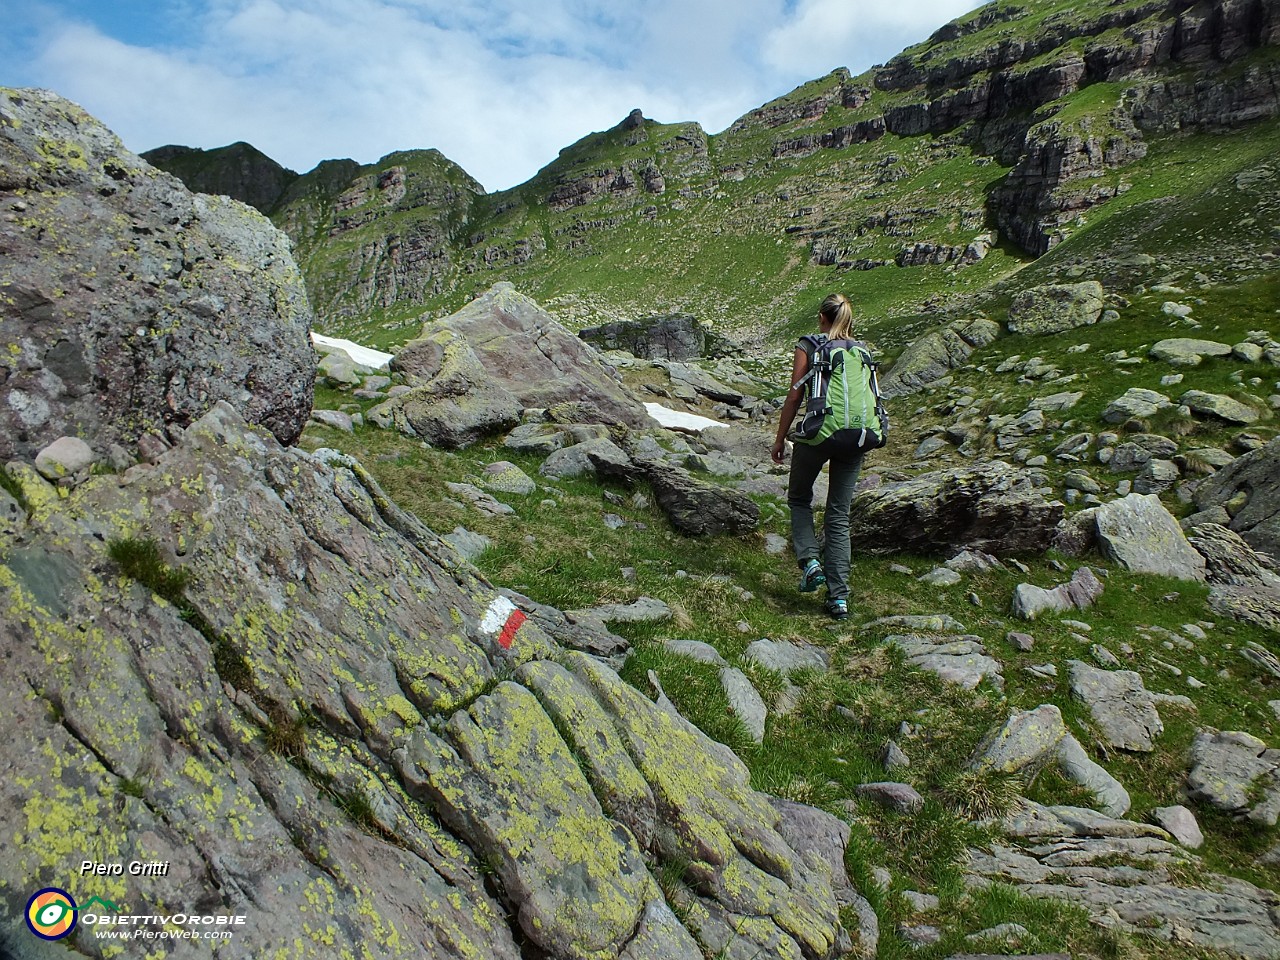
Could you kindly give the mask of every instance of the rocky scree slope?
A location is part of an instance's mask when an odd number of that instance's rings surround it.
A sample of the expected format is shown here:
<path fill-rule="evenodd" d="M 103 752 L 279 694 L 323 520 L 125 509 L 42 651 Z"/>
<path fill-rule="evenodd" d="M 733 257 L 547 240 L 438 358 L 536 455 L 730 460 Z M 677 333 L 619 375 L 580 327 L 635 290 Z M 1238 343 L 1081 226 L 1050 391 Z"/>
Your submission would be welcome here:
<path fill-rule="evenodd" d="M 824 287 L 847 289 L 869 314 L 909 315 L 927 309 L 934 295 L 979 288 L 1070 236 L 1082 218 L 1133 187 L 1124 174 L 1156 144 L 1197 131 L 1225 132 L 1273 121 L 1277 113 L 1275 51 L 1280 29 L 1272 3 L 1240 0 L 1068 4 L 1043 0 L 987 5 L 861 77 L 840 69 L 752 112 L 712 137 L 694 123 L 656 123 L 635 112 L 615 127 L 576 142 L 526 184 L 491 196 L 431 152 L 408 151 L 363 169 L 348 189 L 333 178 L 326 200 L 313 189 L 302 217 L 284 200 L 273 215 L 294 236 L 322 325 L 364 341 L 397 342 L 396 331 L 426 309 L 442 316 L 499 278 L 515 282 L 571 325 L 683 309 L 727 332 L 760 332 L 812 311 L 803 298 Z M 430 178 L 433 186 L 402 190 L 397 183 Z M 338 173 L 328 164 L 308 176 Z M 362 211 L 354 231 L 349 210 Z"/>
<path fill-rule="evenodd" d="M 139 438 L 190 425 L 219 400 L 226 400 L 288 444 L 296 440 L 311 410 L 315 357 L 308 336 L 312 312 L 286 237 L 255 211 L 228 199 L 190 193 L 177 179 L 154 169 L 122 147 L 117 137 L 75 105 L 45 91 L 0 89 L 0 338 L 0 458 L 30 458 L 56 438 L 67 434 L 87 440 L 99 456 L 127 462 Z"/>

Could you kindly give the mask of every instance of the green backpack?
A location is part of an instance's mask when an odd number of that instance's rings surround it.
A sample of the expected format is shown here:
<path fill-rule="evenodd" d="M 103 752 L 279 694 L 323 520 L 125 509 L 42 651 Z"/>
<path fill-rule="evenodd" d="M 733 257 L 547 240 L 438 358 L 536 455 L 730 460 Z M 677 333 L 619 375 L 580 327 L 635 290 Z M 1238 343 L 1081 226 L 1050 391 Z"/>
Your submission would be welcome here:
<path fill-rule="evenodd" d="M 879 390 L 876 365 L 864 344 L 851 340 L 829 340 L 823 335 L 809 335 L 800 339 L 809 357 L 809 371 L 792 389 L 808 384 L 805 415 L 792 434 L 793 441 L 814 445 L 833 437 L 847 442 L 855 449 L 863 451 L 883 447 L 887 442 L 889 421 Z"/>

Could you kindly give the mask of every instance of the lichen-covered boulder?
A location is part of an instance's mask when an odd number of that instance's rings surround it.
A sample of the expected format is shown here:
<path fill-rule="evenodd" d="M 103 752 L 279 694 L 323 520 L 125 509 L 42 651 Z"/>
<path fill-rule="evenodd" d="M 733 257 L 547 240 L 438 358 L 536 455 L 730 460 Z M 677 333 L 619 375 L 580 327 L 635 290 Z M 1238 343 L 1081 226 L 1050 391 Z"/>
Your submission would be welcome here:
<path fill-rule="evenodd" d="M 1099 281 L 1087 281 L 1078 284 L 1046 285 L 1027 289 L 1016 295 L 1009 307 L 1007 325 L 1010 332 L 1035 335 L 1054 333 L 1097 323 L 1103 311 L 1105 292 Z"/>
<path fill-rule="evenodd" d="M 926 334 L 909 345 L 895 361 L 884 379 L 882 392 L 888 397 L 910 394 L 939 379 L 965 363 L 975 350 L 994 341 L 1000 332 L 999 325 L 984 317 L 973 317 Z"/>
<path fill-rule="evenodd" d="M 1177 522 L 1155 495 L 1134 493 L 1099 506 L 1094 514 L 1097 542 L 1104 556 L 1135 572 L 1148 573 L 1188 580 L 1203 581 L 1205 577 L 1205 560 L 1187 541 Z"/>
<path fill-rule="evenodd" d="M 25 526 L 0 531 L 0 706 L 8 722 L 0 766 L 0 904 L 17 917 L 35 889 L 75 877 L 75 894 L 139 908 L 250 916 L 252 925 L 218 946 L 218 957 L 479 957 L 515 960 L 532 952 L 557 960 L 696 960 L 734 943 L 751 954 L 832 960 L 847 947 L 829 862 L 787 844 L 774 809 L 733 754 L 592 658 L 566 651 L 548 632 L 567 620 L 526 614 L 487 583 L 433 532 L 391 502 L 357 462 L 331 451 L 288 449 L 221 402 L 152 463 L 93 477 L 63 494 L 27 465 L 14 471 L 27 503 Z M 141 876 L 80 876 L 85 850 L 67 840 L 68 825 L 92 823 L 92 856 L 104 862 L 157 859 L 171 864 L 163 884 Z M 691 883 L 679 903 L 667 903 L 653 872 L 678 866 Z M 23 956 L 31 936 L 19 926 L 0 927 L 0 954 Z M 211 957 L 214 944 L 192 941 L 188 954 Z"/>
<path fill-rule="evenodd" d="M 131 452 L 141 436 L 192 423 L 223 399 L 287 444 L 301 435 L 312 406 L 315 357 L 308 335 L 312 312 L 286 237 L 256 211 L 234 200 L 196 194 L 126 150 L 112 133 L 76 105 L 47 91 L 0 88 L 0 329 L 0 429 L 0 460 L 27 458 L 61 435 L 82 437 L 101 455 L 114 443 Z"/>

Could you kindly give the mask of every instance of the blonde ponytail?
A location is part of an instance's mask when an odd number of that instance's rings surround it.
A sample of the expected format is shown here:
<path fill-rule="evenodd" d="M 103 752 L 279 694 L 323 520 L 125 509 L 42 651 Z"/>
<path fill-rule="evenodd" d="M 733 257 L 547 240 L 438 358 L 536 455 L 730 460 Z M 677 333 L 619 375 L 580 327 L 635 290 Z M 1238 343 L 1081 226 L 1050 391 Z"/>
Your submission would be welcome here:
<path fill-rule="evenodd" d="M 853 339 L 853 321 L 851 305 L 845 296 L 837 293 L 829 295 L 823 302 L 819 312 L 830 322 L 829 338 L 834 340 L 839 339 Z"/>

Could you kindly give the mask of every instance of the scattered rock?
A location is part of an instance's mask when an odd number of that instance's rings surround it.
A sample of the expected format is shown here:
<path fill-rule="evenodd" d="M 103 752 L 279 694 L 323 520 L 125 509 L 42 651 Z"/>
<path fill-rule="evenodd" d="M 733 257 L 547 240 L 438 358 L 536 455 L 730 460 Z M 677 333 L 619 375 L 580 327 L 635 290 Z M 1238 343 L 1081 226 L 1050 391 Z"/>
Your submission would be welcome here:
<path fill-rule="evenodd" d="M 1261 418 L 1261 414 L 1251 407 L 1225 395 L 1193 390 L 1183 394 L 1179 402 L 1190 409 L 1194 414 L 1204 417 L 1212 417 L 1234 425 L 1248 425 L 1256 422 Z"/>
<path fill-rule="evenodd" d="M 730 710 L 743 724 L 754 742 L 759 743 L 763 741 L 767 716 L 767 708 L 762 698 L 745 674 L 736 668 L 726 667 L 720 670 L 720 680 L 729 701 Z"/>
<path fill-rule="evenodd" d="M 1141 676 L 1135 672 L 1102 670 L 1078 660 L 1069 662 L 1072 694 L 1085 703 L 1108 746 L 1132 752 L 1151 752 L 1154 748 L 1154 741 L 1163 731 L 1163 725 L 1151 695 L 1145 688 Z"/>
<path fill-rule="evenodd" d="M 829 656 L 822 648 L 783 641 L 774 641 L 766 638 L 754 642 L 748 645 L 743 654 L 744 659 L 780 673 L 787 674 L 806 669 L 825 673 L 829 665 Z"/>
<path fill-rule="evenodd" d="M 1186 781 L 1187 796 L 1194 801 L 1206 804 L 1231 815 L 1244 816 L 1256 823 L 1274 827 L 1280 814 L 1280 751 L 1268 749 L 1264 742 L 1247 733 L 1235 731 L 1214 732 L 1202 731 L 1196 735 L 1191 748 L 1190 769 Z"/>
<path fill-rule="evenodd" d="M 970 690 L 974 689 L 985 677 L 999 689 L 1003 687 L 1002 665 L 987 654 L 980 637 L 969 635 L 952 636 L 924 633 L 914 633 L 906 635 L 889 635 L 884 641 L 901 649 L 909 664 L 936 674 L 945 680 Z"/>
<path fill-rule="evenodd" d="M 1089 567 L 1080 567 L 1069 582 L 1049 590 L 1024 583 L 1015 588 L 1012 607 L 1013 615 L 1032 621 L 1045 612 L 1061 612 L 1073 609 L 1086 609 L 1094 604 L 1103 592 L 1103 586 Z"/>
<path fill-rule="evenodd" d="M 1174 338 L 1160 341 L 1151 348 L 1149 355 L 1152 359 L 1163 361 L 1175 366 L 1193 367 L 1199 365 L 1204 357 L 1220 357 L 1232 355 L 1232 346 L 1212 341 L 1186 338 Z"/>
<path fill-rule="evenodd" d="M 666 641 L 664 645 L 673 653 L 689 657 L 701 663 L 717 667 L 728 667 L 727 663 L 716 648 L 704 642 L 685 639 L 672 639 Z"/>
<path fill-rule="evenodd" d="M 35 458 L 35 469 L 44 477 L 52 482 L 79 482 L 87 478 L 90 469 L 97 457 L 87 443 L 77 437 L 63 436 L 55 440 L 39 452 Z"/>
<path fill-rule="evenodd" d="M 1173 806 L 1156 808 L 1151 813 L 1151 821 L 1168 832 L 1181 844 L 1190 849 L 1197 849 L 1203 845 L 1204 837 L 1193 813 L 1186 806 Z"/>
<path fill-rule="evenodd" d="M 1041 553 L 1050 545 L 1064 510 L 1062 503 L 1045 499 L 1026 472 L 998 461 L 971 467 L 961 467 L 925 474 L 905 481 L 883 484 L 855 495 L 851 508 L 851 537 L 867 552 L 952 553 L 958 548 L 969 547 L 1002 557 Z"/>
<path fill-rule="evenodd" d="M 1194 500 L 1197 509 L 1203 513 L 1218 508 L 1224 508 L 1230 519 L 1219 521 L 1242 537 L 1253 549 L 1268 554 L 1273 561 L 1280 561 L 1280 437 L 1239 458 L 1204 481 L 1195 491 Z M 1197 522 L 1194 516 L 1188 523 Z"/>
<path fill-rule="evenodd" d="M 923 809 L 924 799 L 914 788 L 907 784 L 892 782 L 878 782 L 860 785 L 856 789 L 857 795 L 865 797 L 894 812 L 905 814 L 914 814 Z"/>
<path fill-rule="evenodd" d="M 1167 397 L 1154 391 L 1141 388 L 1130 388 L 1125 394 L 1110 403 L 1103 412 L 1102 418 L 1106 423 L 1120 424 L 1135 419 L 1145 419 L 1172 405 L 1172 401 Z"/>
<path fill-rule="evenodd" d="M 537 490 L 537 483 L 514 464 L 507 461 L 499 461 L 485 466 L 480 480 L 484 488 L 494 492 L 521 495 L 529 495 Z"/>

